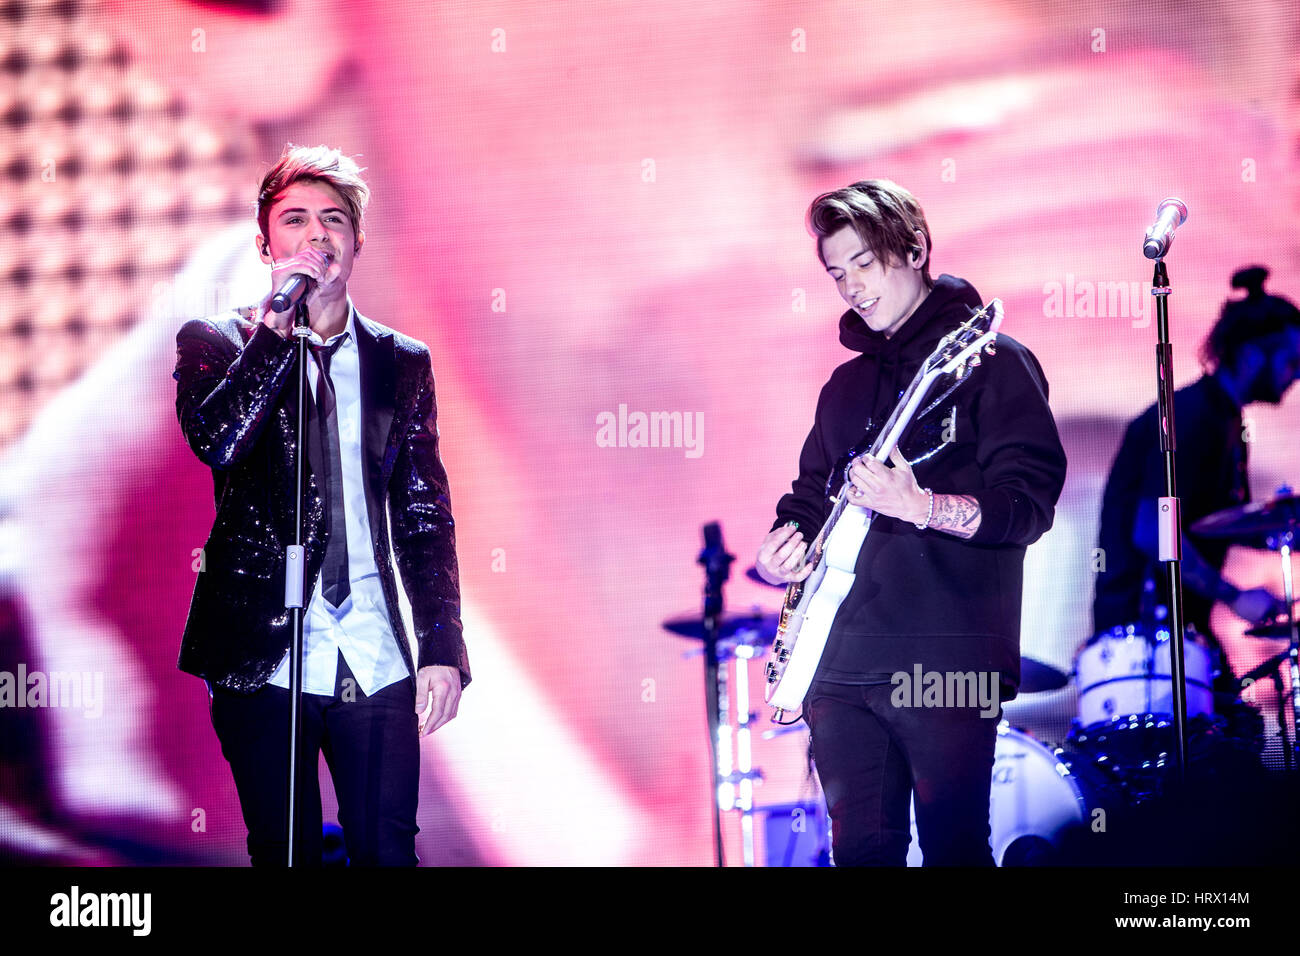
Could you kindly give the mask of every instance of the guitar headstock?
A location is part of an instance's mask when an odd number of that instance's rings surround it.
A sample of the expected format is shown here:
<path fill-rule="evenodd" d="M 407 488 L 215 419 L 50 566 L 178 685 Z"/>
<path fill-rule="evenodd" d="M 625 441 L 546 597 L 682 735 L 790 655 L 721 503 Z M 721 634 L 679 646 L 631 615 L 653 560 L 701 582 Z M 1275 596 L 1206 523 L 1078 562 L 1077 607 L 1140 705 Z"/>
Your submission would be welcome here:
<path fill-rule="evenodd" d="M 983 355 L 995 355 L 995 341 L 1004 317 L 1001 299 L 994 299 L 942 338 L 922 368 L 925 372 L 937 375 L 953 375 L 960 381 L 979 365 Z"/>

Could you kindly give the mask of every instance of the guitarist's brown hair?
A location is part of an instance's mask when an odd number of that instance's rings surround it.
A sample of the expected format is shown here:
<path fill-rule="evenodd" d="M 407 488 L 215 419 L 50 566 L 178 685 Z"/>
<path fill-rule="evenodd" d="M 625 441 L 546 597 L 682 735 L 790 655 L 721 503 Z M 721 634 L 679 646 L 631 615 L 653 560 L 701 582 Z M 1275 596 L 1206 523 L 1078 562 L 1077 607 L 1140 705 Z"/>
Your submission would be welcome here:
<path fill-rule="evenodd" d="M 819 195 L 811 204 L 808 214 L 808 228 L 817 239 L 817 254 L 823 265 L 822 240 L 849 224 L 875 257 L 891 268 L 900 265 L 915 254 L 917 248 L 915 232 L 919 230 L 925 238 L 927 254 L 921 273 L 927 289 L 934 286 L 929 271 L 930 234 L 922 208 L 912 193 L 890 180 L 875 179 L 856 182 L 846 187 Z"/>

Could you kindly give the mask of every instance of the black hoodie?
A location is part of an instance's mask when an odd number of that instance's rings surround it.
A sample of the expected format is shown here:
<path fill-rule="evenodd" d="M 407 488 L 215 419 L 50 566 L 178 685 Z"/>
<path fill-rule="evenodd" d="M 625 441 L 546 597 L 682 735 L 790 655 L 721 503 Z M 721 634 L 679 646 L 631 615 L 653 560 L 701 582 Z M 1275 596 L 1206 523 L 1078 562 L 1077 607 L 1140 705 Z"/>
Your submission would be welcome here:
<path fill-rule="evenodd" d="M 920 485 L 938 494 L 971 494 L 982 508 L 979 530 L 968 540 L 935 530 L 919 531 L 913 523 L 877 514 L 860 552 L 853 588 L 839 608 L 817 679 L 854 683 L 873 682 L 899 671 L 998 671 L 1007 700 L 1019 684 L 1019 643 L 1023 560 L 1026 547 L 1050 528 L 1066 472 L 1066 459 L 1048 403 L 1048 387 L 1040 365 L 1030 351 L 1010 337 L 999 334 L 995 356 L 985 358 L 965 382 L 910 427 L 899 444 Z M 941 274 L 925 299 L 892 338 L 874 331 L 851 309 L 840 320 L 840 343 L 861 354 L 838 367 L 820 393 L 814 425 L 801 452 L 799 476 L 778 503 L 776 527 L 794 519 L 807 541 L 813 538 L 829 514 L 826 485 L 834 467 L 836 474 L 831 493 L 837 492 L 849 449 L 865 450 L 938 340 L 982 305 L 977 291 L 963 279 Z"/>

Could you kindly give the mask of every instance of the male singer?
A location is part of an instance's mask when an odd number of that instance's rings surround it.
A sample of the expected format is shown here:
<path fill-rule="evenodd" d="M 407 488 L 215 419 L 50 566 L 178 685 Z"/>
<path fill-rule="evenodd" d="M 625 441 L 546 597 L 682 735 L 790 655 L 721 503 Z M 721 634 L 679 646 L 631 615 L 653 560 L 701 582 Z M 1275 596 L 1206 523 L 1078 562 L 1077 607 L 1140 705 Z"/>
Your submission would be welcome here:
<path fill-rule="evenodd" d="M 253 865 L 285 864 L 291 614 L 285 607 L 286 547 L 295 537 L 297 370 L 292 308 L 279 314 L 270 308 L 272 293 L 303 286 L 310 334 L 305 527 L 307 606 L 304 615 L 303 692 L 295 864 L 320 865 L 322 852 L 318 754 L 324 752 L 336 789 L 347 851 L 353 864 L 414 865 L 420 738 L 453 719 L 470 673 L 460 620 L 458 571 L 447 478 L 439 457 L 432 364 L 427 346 L 359 314 L 348 295 L 347 282 L 364 243 L 363 216 L 370 192 L 355 161 L 332 148 L 289 146 L 262 181 L 257 201 L 259 255 L 271 266 L 272 291 L 257 307 L 185 324 L 177 336 L 177 414 L 187 442 L 213 473 L 216 510 L 183 637 L 178 667 L 205 679 L 211 695 L 211 718 L 239 792 Z M 412 659 L 390 556 L 390 544 L 411 604 L 417 656 Z"/>

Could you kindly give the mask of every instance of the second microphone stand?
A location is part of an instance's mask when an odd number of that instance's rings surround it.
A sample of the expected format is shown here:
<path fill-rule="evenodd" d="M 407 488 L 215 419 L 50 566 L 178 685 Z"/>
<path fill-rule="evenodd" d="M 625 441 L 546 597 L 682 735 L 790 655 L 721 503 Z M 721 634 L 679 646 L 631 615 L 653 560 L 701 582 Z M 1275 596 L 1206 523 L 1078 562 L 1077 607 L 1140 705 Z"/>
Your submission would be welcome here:
<path fill-rule="evenodd" d="M 1176 775 L 1181 784 L 1186 778 L 1186 697 L 1184 651 L 1184 616 L 1181 565 L 1181 519 L 1175 471 L 1176 449 L 1174 382 L 1167 299 L 1172 290 L 1162 256 L 1155 261 L 1151 293 L 1156 297 L 1157 325 L 1158 424 L 1165 468 L 1166 496 L 1158 499 L 1159 559 L 1166 564 L 1169 589 L 1171 690 L 1174 713 Z"/>

